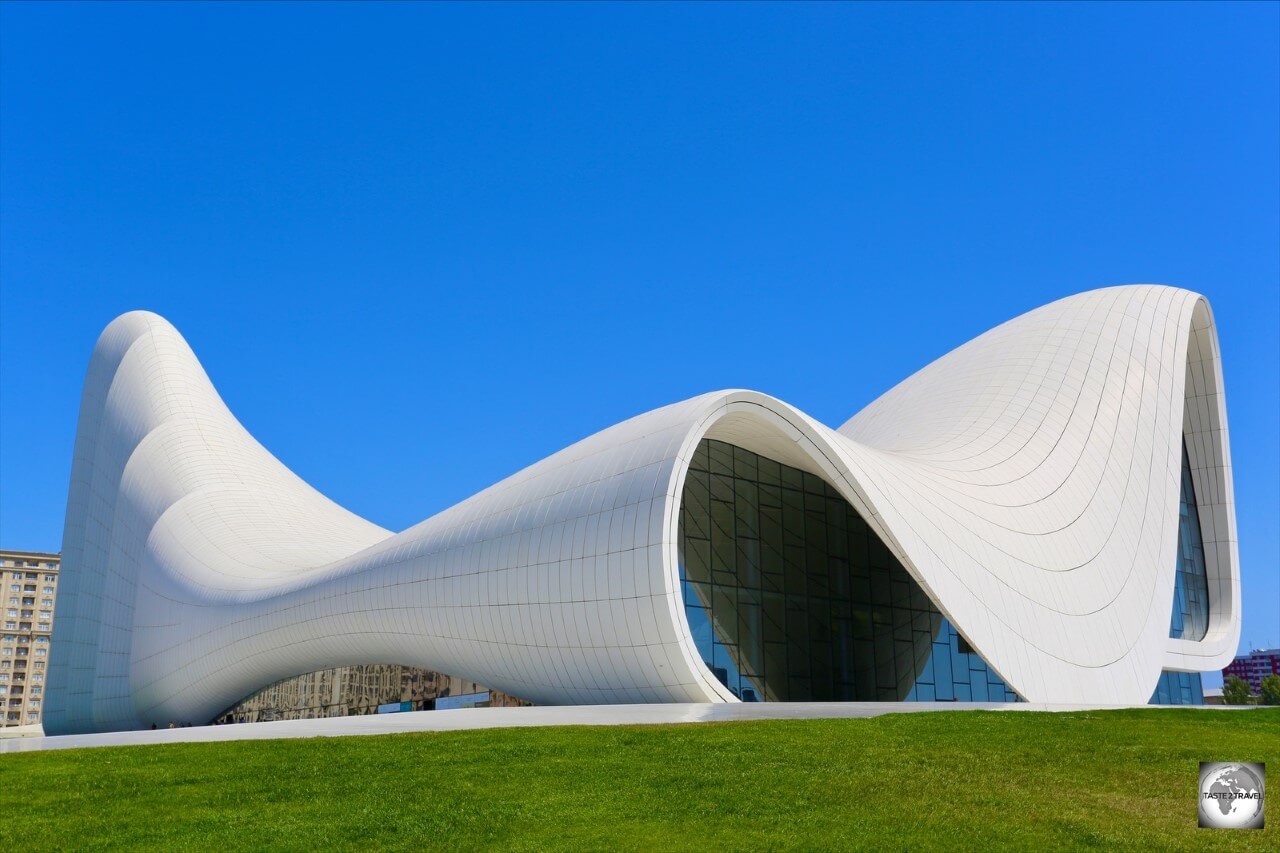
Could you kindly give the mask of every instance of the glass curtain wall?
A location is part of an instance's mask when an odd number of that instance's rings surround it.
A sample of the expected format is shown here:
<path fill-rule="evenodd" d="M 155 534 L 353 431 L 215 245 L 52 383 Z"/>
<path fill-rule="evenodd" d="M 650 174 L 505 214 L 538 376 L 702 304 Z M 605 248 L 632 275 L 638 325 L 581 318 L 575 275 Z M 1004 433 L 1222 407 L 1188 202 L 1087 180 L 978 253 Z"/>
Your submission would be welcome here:
<path fill-rule="evenodd" d="M 742 701 L 1018 701 L 1018 697 L 967 644 L 853 508 L 821 478 L 724 442 L 703 440 L 693 458 L 682 496 L 679 539 L 682 597 L 693 638 L 708 668 Z"/>
<path fill-rule="evenodd" d="M 1203 639 L 1207 632 L 1209 608 L 1207 576 L 1197 503 L 1188 454 L 1184 443 L 1182 461 L 1178 554 L 1176 568 L 1175 592 L 1171 618 L 1170 637 L 1198 641 Z"/>
<path fill-rule="evenodd" d="M 1180 507 L 1174 598 L 1171 617 L 1170 637 L 1198 641 L 1203 639 L 1207 632 L 1209 609 L 1207 575 L 1197 502 L 1187 449 L 1184 442 L 1182 457 Z M 1164 671 L 1149 703 L 1163 705 L 1204 704 L 1201 673 Z"/>
<path fill-rule="evenodd" d="M 1204 701 L 1201 673 L 1164 671 L 1148 704 L 1165 705 L 1203 705 Z"/>

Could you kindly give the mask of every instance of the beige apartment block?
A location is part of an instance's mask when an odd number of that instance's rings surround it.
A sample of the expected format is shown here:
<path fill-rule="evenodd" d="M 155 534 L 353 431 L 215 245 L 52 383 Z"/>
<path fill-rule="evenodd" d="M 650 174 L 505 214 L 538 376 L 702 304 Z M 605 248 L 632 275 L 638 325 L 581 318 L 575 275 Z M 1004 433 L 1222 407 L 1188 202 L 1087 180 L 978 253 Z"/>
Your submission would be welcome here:
<path fill-rule="evenodd" d="M 0 550 L 0 589 L 2 593 L 3 615 L 0 637 L 0 702 L 4 706 L 0 718 L 0 735 L 18 734 L 21 730 L 33 730 L 40 726 L 47 685 L 48 666 L 61 559 L 59 554 L 52 553 Z"/>

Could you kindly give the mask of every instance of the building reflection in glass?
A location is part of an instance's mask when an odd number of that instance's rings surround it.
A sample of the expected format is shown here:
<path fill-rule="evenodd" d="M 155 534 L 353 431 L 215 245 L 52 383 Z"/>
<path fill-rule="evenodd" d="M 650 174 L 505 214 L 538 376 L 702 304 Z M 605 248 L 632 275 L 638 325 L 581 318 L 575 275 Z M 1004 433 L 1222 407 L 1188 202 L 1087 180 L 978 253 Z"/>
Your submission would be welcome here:
<path fill-rule="evenodd" d="M 442 673 L 402 665 L 372 664 L 331 668 L 300 675 L 277 682 L 260 690 L 218 715 L 215 721 L 221 723 L 253 722 L 347 716 L 377 713 L 380 706 L 398 702 L 406 706 L 403 710 L 432 710 L 438 707 L 507 707 L 524 706 L 530 703 L 487 688 L 474 682 Z M 457 699 L 466 699 L 465 704 L 456 704 Z"/>

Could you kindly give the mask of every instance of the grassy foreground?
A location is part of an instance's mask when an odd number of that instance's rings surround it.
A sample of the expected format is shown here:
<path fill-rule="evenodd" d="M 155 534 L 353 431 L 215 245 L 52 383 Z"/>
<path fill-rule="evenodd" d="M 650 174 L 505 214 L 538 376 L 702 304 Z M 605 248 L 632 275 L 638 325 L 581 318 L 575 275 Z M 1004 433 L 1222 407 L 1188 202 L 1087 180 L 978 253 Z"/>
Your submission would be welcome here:
<path fill-rule="evenodd" d="M 1273 849 L 1280 847 L 1280 794 L 1272 794 L 1265 831 L 1198 830 L 1195 815 L 1199 760 L 1266 761 L 1280 784 L 1280 708 L 1241 712 L 1145 710 L 1059 714 L 969 712 L 900 714 L 863 720 L 750 722 L 669 726 L 551 728 L 93 749 L 0 756 L 0 850 L 115 848 L 186 850 L 454 848 L 729 849 L 822 848 L 1036 849 L 1074 847 L 1194 848 Z"/>

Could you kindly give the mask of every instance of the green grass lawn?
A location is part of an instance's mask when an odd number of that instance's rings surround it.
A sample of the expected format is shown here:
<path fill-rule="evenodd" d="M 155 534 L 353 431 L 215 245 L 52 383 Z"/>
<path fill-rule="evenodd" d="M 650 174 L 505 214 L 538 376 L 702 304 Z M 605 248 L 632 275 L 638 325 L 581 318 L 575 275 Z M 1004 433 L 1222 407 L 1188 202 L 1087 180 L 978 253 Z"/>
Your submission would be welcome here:
<path fill-rule="evenodd" d="M 418 848 L 428 845 L 466 848 L 647 850 L 652 849 L 1030 849 L 1083 847 L 1280 849 L 1280 794 L 1272 794 L 1266 831 L 1199 830 L 1196 825 L 1197 771 L 1200 760 L 1266 761 L 1280 783 L 1280 708 L 1241 712 L 1146 710 L 1054 714 L 970 712 L 900 714 L 862 720 L 745 722 L 670 726 L 572 727 L 89 749 L 0 756 L 0 850 L 127 848 L 171 850 Z"/>

